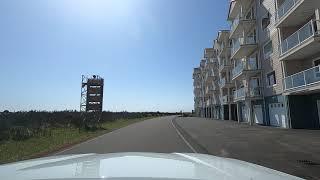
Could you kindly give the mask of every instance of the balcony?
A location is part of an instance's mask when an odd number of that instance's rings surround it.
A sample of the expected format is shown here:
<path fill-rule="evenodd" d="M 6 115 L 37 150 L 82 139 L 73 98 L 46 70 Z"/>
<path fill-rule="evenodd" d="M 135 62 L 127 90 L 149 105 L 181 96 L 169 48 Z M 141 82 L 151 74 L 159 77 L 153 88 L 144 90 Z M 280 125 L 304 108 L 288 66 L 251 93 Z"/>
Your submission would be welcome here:
<path fill-rule="evenodd" d="M 278 9 L 276 11 L 276 26 L 277 28 L 298 26 L 299 24 L 303 24 L 307 19 L 314 15 L 315 8 L 320 6 L 320 1 L 318 0 L 284 0 L 283 4 L 278 5 Z"/>
<path fill-rule="evenodd" d="M 211 103 L 210 99 L 207 99 L 205 105 L 206 103 L 206 107 L 208 107 L 212 104 Z"/>
<path fill-rule="evenodd" d="M 241 38 L 234 40 L 232 49 L 231 50 L 231 59 L 240 59 L 253 53 L 257 47 L 256 37 L 254 36 L 247 36 L 249 37 Z"/>
<path fill-rule="evenodd" d="M 214 73 L 213 69 L 209 69 L 206 73 L 205 77 L 205 81 L 212 81 L 216 78 L 215 71 Z"/>
<path fill-rule="evenodd" d="M 241 35 L 244 32 L 246 34 L 255 26 L 256 20 L 254 16 L 254 14 L 250 14 L 252 15 L 248 17 L 243 17 L 239 15 L 233 20 L 231 27 L 230 35 L 230 39 Z"/>
<path fill-rule="evenodd" d="M 320 66 L 316 66 L 316 67 L 311 68 L 303 71 L 284 78 L 284 91 L 286 95 L 291 94 L 298 93 L 296 94 L 303 93 L 318 90 L 320 90 Z"/>
<path fill-rule="evenodd" d="M 237 64 L 232 71 L 232 80 L 236 79 L 237 78 L 242 76 L 243 75 L 248 75 L 252 76 L 255 75 L 261 71 L 261 69 L 259 67 L 257 60 L 257 58 L 254 58 L 250 57 L 252 58 L 247 58 L 245 61 L 241 60 L 240 63 Z"/>
<path fill-rule="evenodd" d="M 237 89 L 239 90 L 234 91 L 234 102 L 241 101 L 248 99 L 262 99 L 262 94 L 263 88 L 261 87 L 252 87 L 248 89 L 247 89 L 243 87 L 244 88 Z"/>
<path fill-rule="evenodd" d="M 205 93 L 208 94 L 212 94 L 213 88 L 212 86 L 207 86 L 205 90 Z"/>
<path fill-rule="evenodd" d="M 233 97 L 234 95 L 234 101 L 238 100 L 239 99 L 245 98 L 245 88 L 241 88 L 235 91 L 234 92 Z"/>
<path fill-rule="evenodd" d="M 219 82 L 220 87 L 223 88 L 228 88 L 233 87 L 233 84 L 229 81 L 225 79 L 227 78 L 221 78 Z"/>
<path fill-rule="evenodd" d="M 301 59 L 307 57 L 316 53 L 319 52 L 320 46 L 318 42 L 320 39 L 319 32 L 319 28 L 316 23 L 320 21 L 318 20 L 311 20 L 297 31 L 281 42 L 280 47 L 280 56 L 279 60 L 287 60 L 291 59 L 292 60 Z"/>
<path fill-rule="evenodd" d="M 228 19 L 231 20 L 229 19 L 234 19 L 241 11 L 241 9 L 249 9 L 253 2 L 253 0 L 234 0 L 236 1 L 231 1 L 230 9 L 229 10 Z"/>
<path fill-rule="evenodd" d="M 231 66 L 229 62 L 228 64 L 226 59 L 222 59 L 220 62 L 219 67 L 219 72 L 223 72 L 229 69 L 230 67 L 231 69 Z"/>
<path fill-rule="evenodd" d="M 211 59 L 207 60 L 204 66 L 205 69 L 209 69 L 214 67 L 214 65 L 215 67 L 218 62 L 218 60 L 217 59 L 209 58 Z"/>
<path fill-rule="evenodd" d="M 200 85 L 196 85 L 195 87 L 194 85 L 194 89 L 201 89 L 201 86 Z"/>
<path fill-rule="evenodd" d="M 212 104 L 215 105 L 220 105 L 220 101 L 219 96 L 214 96 L 212 99 Z"/>
<path fill-rule="evenodd" d="M 228 104 L 233 102 L 233 96 L 229 95 L 231 96 L 225 95 L 227 96 L 222 96 L 220 97 L 221 101 L 220 99 L 222 105 L 223 104 L 225 104 L 223 105 Z"/>
<path fill-rule="evenodd" d="M 225 56 L 229 56 L 231 47 L 227 45 L 226 46 L 223 42 L 222 44 L 221 42 L 220 51 L 218 54 L 219 57 Z"/>

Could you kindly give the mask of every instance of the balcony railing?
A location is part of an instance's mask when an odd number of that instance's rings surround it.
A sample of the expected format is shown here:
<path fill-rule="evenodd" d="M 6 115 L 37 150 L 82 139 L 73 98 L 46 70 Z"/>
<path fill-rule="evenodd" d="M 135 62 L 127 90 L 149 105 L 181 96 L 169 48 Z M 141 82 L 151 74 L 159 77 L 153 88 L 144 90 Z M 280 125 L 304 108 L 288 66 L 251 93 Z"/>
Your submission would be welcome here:
<path fill-rule="evenodd" d="M 276 13 L 277 13 L 277 21 L 278 21 L 284 16 L 294 7 L 302 0 L 285 0 L 287 1 L 283 1 L 285 2 L 281 5 L 280 6 L 278 9 Z"/>
<path fill-rule="evenodd" d="M 234 95 L 235 99 L 237 99 L 245 97 L 245 88 L 241 88 L 239 89 L 235 91 L 234 90 Z"/>
<path fill-rule="evenodd" d="M 281 55 L 285 54 L 286 53 L 290 50 L 300 45 L 307 39 L 310 37 L 311 37 L 318 33 L 317 32 L 315 29 L 316 24 L 317 20 L 312 20 L 310 21 L 297 31 L 281 42 Z"/>
<path fill-rule="evenodd" d="M 233 78 L 237 76 L 243 72 L 245 70 L 258 70 L 258 68 L 257 59 L 252 57 L 251 58 L 247 58 L 245 61 L 241 61 L 240 63 L 236 65 L 234 69 L 232 71 L 232 76 Z"/>
<path fill-rule="evenodd" d="M 234 31 L 240 23 L 240 21 L 243 21 L 254 20 L 254 18 L 253 13 L 251 16 L 247 17 L 243 16 L 245 17 L 240 16 L 240 13 L 233 21 L 231 27 L 231 31 Z"/>
<path fill-rule="evenodd" d="M 231 50 L 232 55 L 239 50 L 242 45 L 247 45 L 256 44 L 256 40 L 255 36 L 249 36 L 245 38 L 242 38 L 244 37 L 234 40 L 233 46 Z"/>
<path fill-rule="evenodd" d="M 234 67 L 233 71 L 232 69 L 232 74 L 233 78 L 237 76 L 242 73 L 243 69 L 243 63 L 242 62 L 240 63 Z"/>
<path fill-rule="evenodd" d="M 219 82 L 219 83 L 221 87 L 225 86 L 226 82 L 226 78 L 221 78 Z"/>
<path fill-rule="evenodd" d="M 221 43 L 220 48 L 221 52 L 223 50 L 225 46 L 224 43 Z"/>
<path fill-rule="evenodd" d="M 293 89 L 296 88 L 303 87 L 317 83 L 319 83 L 320 81 L 320 66 L 316 66 L 316 67 L 311 68 L 298 73 L 292 75 L 284 78 L 284 82 L 285 86 L 284 89 L 287 90 Z"/>
<path fill-rule="evenodd" d="M 249 92 L 248 96 L 251 97 L 257 97 L 262 96 L 262 89 L 263 91 L 262 87 L 251 87 L 250 89 L 249 87 Z"/>
<path fill-rule="evenodd" d="M 224 87 L 227 83 L 230 83 L 230 81 L 225 78 L 221 78 L 219 82 L 220 87 Z"/>
<path fill-rule="evenodd" d="M 206 81 L 209 77 L 213 77 L 215 75 L 213 70 L 211 69 L 209 70 L 208 70 L 206 74 L 205 79 Z"/>
<path fill-rule="evenodd" d="M 206 102 L 206 106 L 210 106 L 211 104 L 211 100 L 209 98 Z"/>
<path fill-rule="evenodd" d="M 230 64 L 226 62 L 228 61 L 226 59 L 222 59 L 219 64 L 219 70 L 220 70 L 227 66 L 230 66 Z"/>
<path fill-rule="evenodd" d="M 234 97 L 235 101 L 237 99 L 248 97 L 254 98 L 255 97 L 261 97 L 262 95 L 262 87 L 251 87 L 247 90 L 246 88 L 241 88 L 235 91 L 234 92 Z"/>
<path fill-rule="evenodd" d="M 231 96 L 225 95 L 227 96 L 221 96 L 220 100 L 221 98 L 221 103 L 225 103 L 224 104 L 228 103 L 232 101 L 232 96 L 230 95 Z"/>
<path fill-rule="evenodd" d="M 239 25 L 240 21 L 240 15 L 238 15 L 233 21 L 231 27 L 231 31 L 235 31 L 233 30 Z"/>

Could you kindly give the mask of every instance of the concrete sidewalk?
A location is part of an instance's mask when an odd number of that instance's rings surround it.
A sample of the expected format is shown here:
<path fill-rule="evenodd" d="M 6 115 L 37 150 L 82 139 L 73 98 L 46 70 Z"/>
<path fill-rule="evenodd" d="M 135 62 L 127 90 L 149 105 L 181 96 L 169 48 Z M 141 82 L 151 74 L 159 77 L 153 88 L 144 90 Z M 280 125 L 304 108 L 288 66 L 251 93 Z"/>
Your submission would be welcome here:
<path fill-rule="evenodd" d="M 226 121 L 212 120 L 200 118 L 177 118 L 176 122 L 189 136 L 191 140 L 195 141 L 205 149 L 209 154 L 226 157 L 233 158 L 250 162 L 274 169 L 307 179 L 320 179 L 320 130 L 305 130 L 283 129 L 270 127 L 254 126 L 250 126 L 246 124 L 239 124 L 233 121 Z"/>

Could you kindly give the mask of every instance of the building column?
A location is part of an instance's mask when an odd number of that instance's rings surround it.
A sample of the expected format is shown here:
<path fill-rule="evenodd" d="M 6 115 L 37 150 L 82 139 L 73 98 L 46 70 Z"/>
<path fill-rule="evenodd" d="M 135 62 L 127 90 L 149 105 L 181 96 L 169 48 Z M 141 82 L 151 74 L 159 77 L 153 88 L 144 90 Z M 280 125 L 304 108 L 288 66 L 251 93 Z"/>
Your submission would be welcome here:
<path fill-rule="evenodd" d="M 238 101 L 236 104 L 237 108 L 236 106 L 237 111 L 238 123 L 240 123 L 240 117 L 241 119 L 240 110 L 240 104 Z"/>
<path fill-rule="evenodd" d="M 253 109 L 251 100 L 247 101 L 246 100 L 246 105 L 248 109 L 247 110 L 247 114 L 248 120 L 250 125 L 253 125 L 253 116 L 252 115 Z"/>
<path fill-rule="evenodd" d="M 316 22 L 317 27 L 317 31 L 320 32 L 320 9 L 316 9 L 315 12 L 315 16 L 317 21 Z"/>
<path fill-rule="evenodd" d="M 232 109 L 231 103 L 229 103 L 228 105 L 229 113 L 228 111 L 229 115 L 229 119 L 231 122 L 232 118 L 232 111 L 231 113 Z"/>
<path fill-rule="evenodd" d="M 206 107 L 206 118 L 208 118 L 208 107 Z"/>
<path fill-rule="evenodd" d="M 207 107 L 205 107 L 205 118 L 207 118 Z"/>
<path fill-rule="evenodd" d="M 213 104 L 211 107 L 211 118 L 214 119 L 213 110 Z"/>
<path fill-rule="evenodd" d="M 229 116 L 229 120 L 232 120 L 232 114 L 231 109 L 232 111 L 231 104 L 231 91 L 230 93 L 231 89 L 229 88 L 227 89 L 228 95 L 228 106 L 229 112 L 228 110 Z"/>
<path fill-rule="evenodd" d="M 203 107 L 201 107 L 200 116 L 202 119 L 204 115 L 203 114 Z"/>

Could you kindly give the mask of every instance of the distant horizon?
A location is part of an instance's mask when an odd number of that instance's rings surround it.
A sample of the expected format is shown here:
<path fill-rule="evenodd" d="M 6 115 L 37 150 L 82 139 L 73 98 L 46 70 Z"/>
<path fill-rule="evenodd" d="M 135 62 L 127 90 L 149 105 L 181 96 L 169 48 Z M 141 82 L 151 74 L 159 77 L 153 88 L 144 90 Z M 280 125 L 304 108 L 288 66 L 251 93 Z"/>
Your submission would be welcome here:
<path fill-rule="evenodd" d="M 217 2 L 209 0 L 198 1 L 194 0 L 187 1 L 181 0 L 172 1 L 168 0 L 110 0 L 106 1 L 102 0 L 35 0 L 31 1 L 11 0 L 1 0 L 0 5 L 0 20 L 2 24 L 0 31 L 0 68 L 0 80 L 2 84 L 0 91 L 0 111 L 58 110 L 73 109 L 78 109 L 80 104 L 81 74 L 99 74 L 105 81 L 103 110 L 113 111 L 146 112 L 178 112 L 182 111 L 191 112 L 194 107 L 192 71 L 199 65 L 199 61 L 203 56 L 204 48 L 210 48 L 220 29 L 228 29 L 229 25 L 226 20 L 229 1 L 221 1 Z"/>

